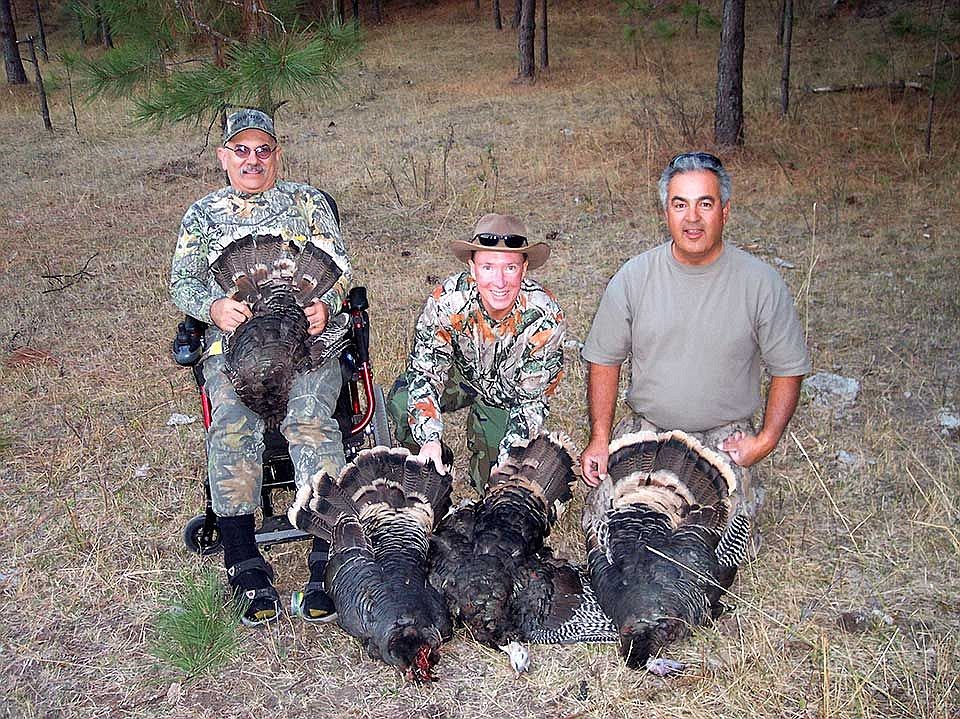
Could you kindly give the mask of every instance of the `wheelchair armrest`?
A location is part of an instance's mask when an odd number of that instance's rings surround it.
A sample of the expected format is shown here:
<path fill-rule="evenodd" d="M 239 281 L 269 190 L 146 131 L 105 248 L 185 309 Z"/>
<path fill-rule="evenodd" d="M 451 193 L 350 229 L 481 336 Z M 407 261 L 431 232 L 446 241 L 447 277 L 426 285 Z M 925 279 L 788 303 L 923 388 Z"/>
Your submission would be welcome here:
<path fill-rule="evenodd" d="M 185 316 L 184 320 L 178 324 L 177 332 L 172 344 L 172 352 L 174 360 L 181 366 L 193 366 L 198 362 L 204 349 L 204 334 L 208 324 L 190 316 Z"/>

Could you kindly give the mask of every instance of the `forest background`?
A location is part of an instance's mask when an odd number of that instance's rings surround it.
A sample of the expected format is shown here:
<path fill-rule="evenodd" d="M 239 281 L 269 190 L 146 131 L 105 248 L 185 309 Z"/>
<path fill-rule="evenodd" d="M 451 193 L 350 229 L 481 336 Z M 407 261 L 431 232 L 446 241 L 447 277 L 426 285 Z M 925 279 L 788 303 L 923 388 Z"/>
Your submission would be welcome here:
<path fill-rule="evenodd" d="M 52 129 L 44 129 L 33 84 L 2 86 L 0 124 L 5 188 L 0 198 L 0 589 L 4 610 L 0 625 L 1 717 L 355 716 L 360 717 L 956 717 L 960 711 L 960 473 L 957 428 L 960 327 L 957 68 L 959 20 L 956 3 L 888 0 L 795 3 L 789 111 L 781 115 L 780 6 L 771 0 L 747 6 L 741 147 L 719 149 L 735 180 L 727 238 L 778 267 L 795 295 L 816 371 L 857 379 L 860 390 L 855 402 L 825 408 L 806 395 L 778 450 L 764 462 L 768 486 L 762 555 L 738 575 L 725 617 L 669 650 L 688 670 L 666 680 L 623 668 L 612 646 L 534 647 L 532 671 L 516 679 L 504 659 L 459 634 L 446 646 L 437 684 L 418 687 L 371 659 L 335 627 L 316 628 L 288 616 L 269 630 L 239 633 L 239 648 L 208 670 L 189 675 L 156 658 L 160 616 L 189 582 L 219 562 L 186 553 L 179 530 L 202 506 L 203 447 L 200 424 L 170 425 L 171 416 L 200 414 L 192 376 L 172 363 L 168 348 L 179 317 L 167 293 L 169 263 L 180 218 L 188 204 L 222 184 L 207 123 L 135 124 L 137 89 L 86 99 L 79 60 L 103 57 L 89 24 L 82 44 L 74 6 L 41 2 L 49 60 L 40 59 Z M 298 95 L 277 110 L 286 178 L 317 184 L 337 197 L 357 282 L 370 288 L 376 382 L 388 386 L 404 364 L 415 317 L 433 284 L 460 267 L 445 247 L 486 211 L 515 212 L 554 247 L 550 262 L 535 274 L 557 295 L 569 317 L 571 342 L 551 422 L 582 447 L 587 438 L 583 369 L 578 352 L 606 282 L 623 261 L 666 237 L 654 186 L 660 170 L 675 152 L 713 147 L 721 1 L 650 6 L 551 0 L 548 71 L 538 55 L 534 82 L 518 82 L 518 37 L 504 4 L 503 30 L 495 30 L 489 1 L 388 2 L 360 5 L 361 45 L 342 61 L 336 93 Z M 300 587 L 306 578 L 302 544 L 270 549 L 283 593 Z M 583 488 L 550 541 L 562 554 L 583 556 L 578 526 Z M 36 34 L 32 2 L 12 3 L 19 39 Z M 463 476 L 462 424 L 454 423 L 458 476 Z"/>

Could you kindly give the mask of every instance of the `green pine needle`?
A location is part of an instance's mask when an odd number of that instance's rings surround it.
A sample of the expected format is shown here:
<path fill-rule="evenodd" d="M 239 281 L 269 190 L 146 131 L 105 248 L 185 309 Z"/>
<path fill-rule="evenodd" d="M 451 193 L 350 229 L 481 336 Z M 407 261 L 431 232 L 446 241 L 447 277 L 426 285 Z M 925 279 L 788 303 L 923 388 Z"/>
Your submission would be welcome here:
<path fill-rule="evenodd" d="M 177 668 L 189 676 L 212 672 L 235 656 L 239 649 L 240 610 L 230 597 L 226 597 L 220 578 L 214 570 L 206 569 L 198 577 L 188 573 L 184 574 L 178 596 L 168 600 L 166 609 L 159 614 L 156 623 L 156 634 L 151 647 L 151 653 L 163 662 Z"/>
<path fill-rule="evenodd" d="M 85 77 L 84 88 L 90 97 L 101 95 L 120 97 L 130 94 L 135 88 L 160 76 L 163 72 L 162 58 L 155 43 L 128 43 L 105 52 L 98 60 L 88 60 L 82 59 L 78 62 Z"/>

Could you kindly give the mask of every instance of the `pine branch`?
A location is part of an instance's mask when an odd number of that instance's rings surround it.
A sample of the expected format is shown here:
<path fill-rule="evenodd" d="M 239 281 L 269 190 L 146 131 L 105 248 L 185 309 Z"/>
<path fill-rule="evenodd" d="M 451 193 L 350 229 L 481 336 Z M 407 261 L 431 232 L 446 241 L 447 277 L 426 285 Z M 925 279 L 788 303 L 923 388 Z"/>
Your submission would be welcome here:
<path fill-rule="evenodd" d="M 177 72 L 153 86 L 147 95 L 133 99 L 137 109 L 134 114 L 134 122 L 152 124 L 159 127 L 165 124 L 191 120 L 197 121 L 219 109 L 236 90 L 236 75 L 227 68 L 219 68 L 210 63 L 195 69 Z"/>
<path fill-rule="evenodd" d="M 115 97 L 128 96 L 136 86 L 149 83 L 164 74 L 162 56 L 157 46 L 153 44 L 138 44 L 130 43 L 110 49 L 98 60 L 79 59 L 78 63 L 84 76 L 84 84 L 88 97 L 104 94 Z"/>

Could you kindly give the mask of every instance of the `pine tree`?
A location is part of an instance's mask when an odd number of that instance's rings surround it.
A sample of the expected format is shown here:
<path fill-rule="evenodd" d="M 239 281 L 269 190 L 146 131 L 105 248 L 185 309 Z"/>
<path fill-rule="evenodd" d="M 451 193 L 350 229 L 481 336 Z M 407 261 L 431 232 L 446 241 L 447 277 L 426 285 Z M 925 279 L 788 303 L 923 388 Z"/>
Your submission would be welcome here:
<path fill-rule="evenodd" d="M 97 6 L 111 29 L 115 47 L 96 59 L 82 64 L 89 94 L 133 97 L 135 121 L 157 125 L 185 121 L 213 123 L 217 115 L 237 106 L 257 107 L 271 115 L 286 101 L 307 95 L 323 97 L 336 90 L 344 62 L 359 50 L 358 29 L 338 23 L 300 28 L 296 0 L 274 0 L 269 10 L 265 0 L 97 0 Z"/>

